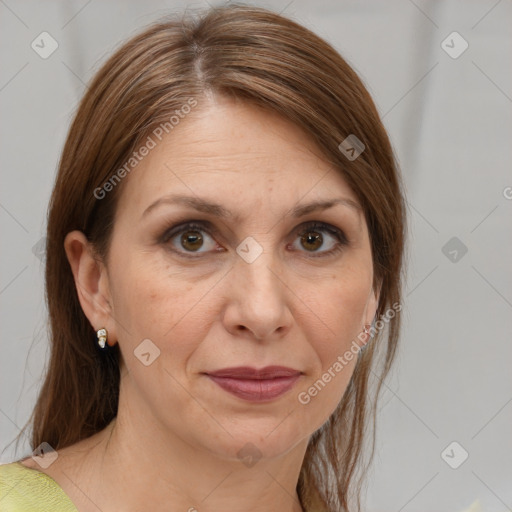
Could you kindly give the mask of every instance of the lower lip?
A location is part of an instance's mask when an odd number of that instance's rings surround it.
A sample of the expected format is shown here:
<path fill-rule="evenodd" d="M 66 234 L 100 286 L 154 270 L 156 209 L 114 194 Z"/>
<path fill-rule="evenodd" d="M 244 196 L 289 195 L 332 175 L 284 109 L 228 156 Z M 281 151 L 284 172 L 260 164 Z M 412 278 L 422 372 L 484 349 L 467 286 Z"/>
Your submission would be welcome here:
<path fill-rule="evenodd" d="M 281 396 L 291 389 L 299 378 L 299 374 L 287 377 L 281 377 L 272 379 L 250 380 L 236 378 L 220 377 L 209 375 L 207 376 L 226 391 L 244 400 L 255 402 L 263 402 L 272 400 Z"/>

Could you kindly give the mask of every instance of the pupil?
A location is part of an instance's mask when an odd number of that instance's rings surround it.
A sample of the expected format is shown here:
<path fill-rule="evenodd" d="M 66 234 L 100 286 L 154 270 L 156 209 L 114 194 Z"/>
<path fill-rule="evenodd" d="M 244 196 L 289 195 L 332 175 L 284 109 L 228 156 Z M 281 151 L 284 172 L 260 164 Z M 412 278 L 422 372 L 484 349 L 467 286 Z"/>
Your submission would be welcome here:
<path fill-rule="evenodd" d="M 197 231 L 190 231 L 183 234 L 181 240 L 183 247 L 193 250 L 199 249 L 202 246 L 203 238 Z M 318 234 L 312 234 L 311 232 L 306 234 L 302 237 L 303 242 L 307 245 L 313 245 L 312 249 L 315 250 L 319 248 L 322 244 L 322 236 Z"/>
<path fill-rule="evenodd" d="M 181 241 L 184 248 L 190 249 L 194 250 L 200 248 L 202 244 L 203 238 L 197 231 L 190 231 L 183 234 L 181 238 Z M 195 234 L 189 234 L 193 232 Z"/>
<path fill-rule="evenodd" d="M 318 234 L 313 234 L 310 232 L 303 236 L 303 241 L 307 242 L 305 243 L 308 244 L 312 244 L 316 246 L 314 248 L 313 246 L 313 251 L 319 248 L 322 244 L 322 236 Z M 314 243 L 317 242 L 316 244 Z"/>

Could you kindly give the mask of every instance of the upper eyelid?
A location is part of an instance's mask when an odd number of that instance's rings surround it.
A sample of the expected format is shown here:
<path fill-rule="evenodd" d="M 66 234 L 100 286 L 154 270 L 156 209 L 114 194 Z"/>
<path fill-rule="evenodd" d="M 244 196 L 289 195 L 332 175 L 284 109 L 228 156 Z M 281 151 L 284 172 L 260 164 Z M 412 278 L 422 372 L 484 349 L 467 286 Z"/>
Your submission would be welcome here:
<path fill-rule="evenodd" d="M 323 221 L 314 220 L 303 222 L 294 228 L 292 232 L 295 237 L 307 230 L 309 225 L 313 225 L 311 230 L 316 229 L 319 231 L 327 232 L 335 241 L 334 245 L 330 250 L 312 251 L 297 251 L 312 260 L 324 261 L 331 261 L 325 259 L 335 256 L 346 248 L 352 246 L 352 241 L 347 236 L 345 230 L 330 223 Z M 205 220 L 190 220 L 176 221 L 172 227 L 167 229 L 158 241 L 166 245 L 179 234 L 184 232 L 192 226 L 196 225 L 199 230 L 206 231 L 210 237 L 214 237 L 218 236 L 219 230 L 212 222 Z M 201 255 L 206 256 L 212 252 L 212 250 L 202 251 L 189 251 L 176 249 L 171 247 L 170 250 L 189 260 L 196 260 L 201 261 Z M 218 244 L 218 242 L 215 238 L 213 241 Z M 228 241 L 228 246 L 232 245 Z M 213 249 L 214 252 L 219 249 Z"/>
<path fill-rule="evenodd" d="M 177 222 L 177 224 L 164 231 L 161 239 L 169 240 L 192 226 L 196 225 L 201 229 L 214 236 L 220 235 L 220 229 L 215 226 L 211 221 L 200 219 L 194 220 L 194 219 Z M 325 221 L 312 220 L 310 221 L 305 221 L 296 226 L 291 232 L 293 234 L 297 234 L 297 231 L 308 229 L 308 226 L 312 226 L 312 228 L 322 230 L 327 232 L 332 236 L 336 236 L 336 233 L 332 233 L 333 230 L 338 232 L 341 237 L 346 243 L 350 242 L 345 230 Z"/>

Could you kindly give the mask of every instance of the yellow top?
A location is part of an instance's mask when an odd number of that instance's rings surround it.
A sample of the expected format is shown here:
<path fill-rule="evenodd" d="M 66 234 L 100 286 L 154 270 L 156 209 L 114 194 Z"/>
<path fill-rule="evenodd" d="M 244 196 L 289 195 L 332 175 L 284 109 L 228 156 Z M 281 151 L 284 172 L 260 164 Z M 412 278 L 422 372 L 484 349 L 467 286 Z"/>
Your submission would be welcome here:
<path fill-rule="evenodd" d="M 75 506 L 57 482 L 43 472 L 25 466 L 18 462 L 0 464 L 0 512 L 78 512 Z M 311 498 L 312 502 L 308 508 L 313 512 L 322 512 L 326 510 L 315 492 Z"/>
<path fill-rule="evenodd" d="M 57 482 L 43 472 L 25 466 L 18 462 L 0 464 L 0 511 L 5 512 L 78 512 L 73 503 Z"/>

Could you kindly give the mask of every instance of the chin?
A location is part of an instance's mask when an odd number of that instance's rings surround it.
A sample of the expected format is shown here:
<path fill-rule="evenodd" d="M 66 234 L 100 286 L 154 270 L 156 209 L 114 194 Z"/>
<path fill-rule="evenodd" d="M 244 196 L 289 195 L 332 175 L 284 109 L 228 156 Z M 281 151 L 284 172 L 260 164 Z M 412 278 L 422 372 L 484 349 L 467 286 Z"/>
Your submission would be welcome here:
<path fill-rule="evenodd" d="M 235 462 L 240 462 L 246 466 L 251 467 L 261 460 L 277 458 L 286 454 L 302 442 L 307 446 L 310 434 L 303 433 L 298 431 L 297 425 L 285 425 L 281 418 L 277 420 L 266 418 L 265 420 L 248 422 L 245 426 L 238 424 L 238 432 L 233 427 L 214 439 L 204 440 L 206 449 L 216 456 Z"/>

